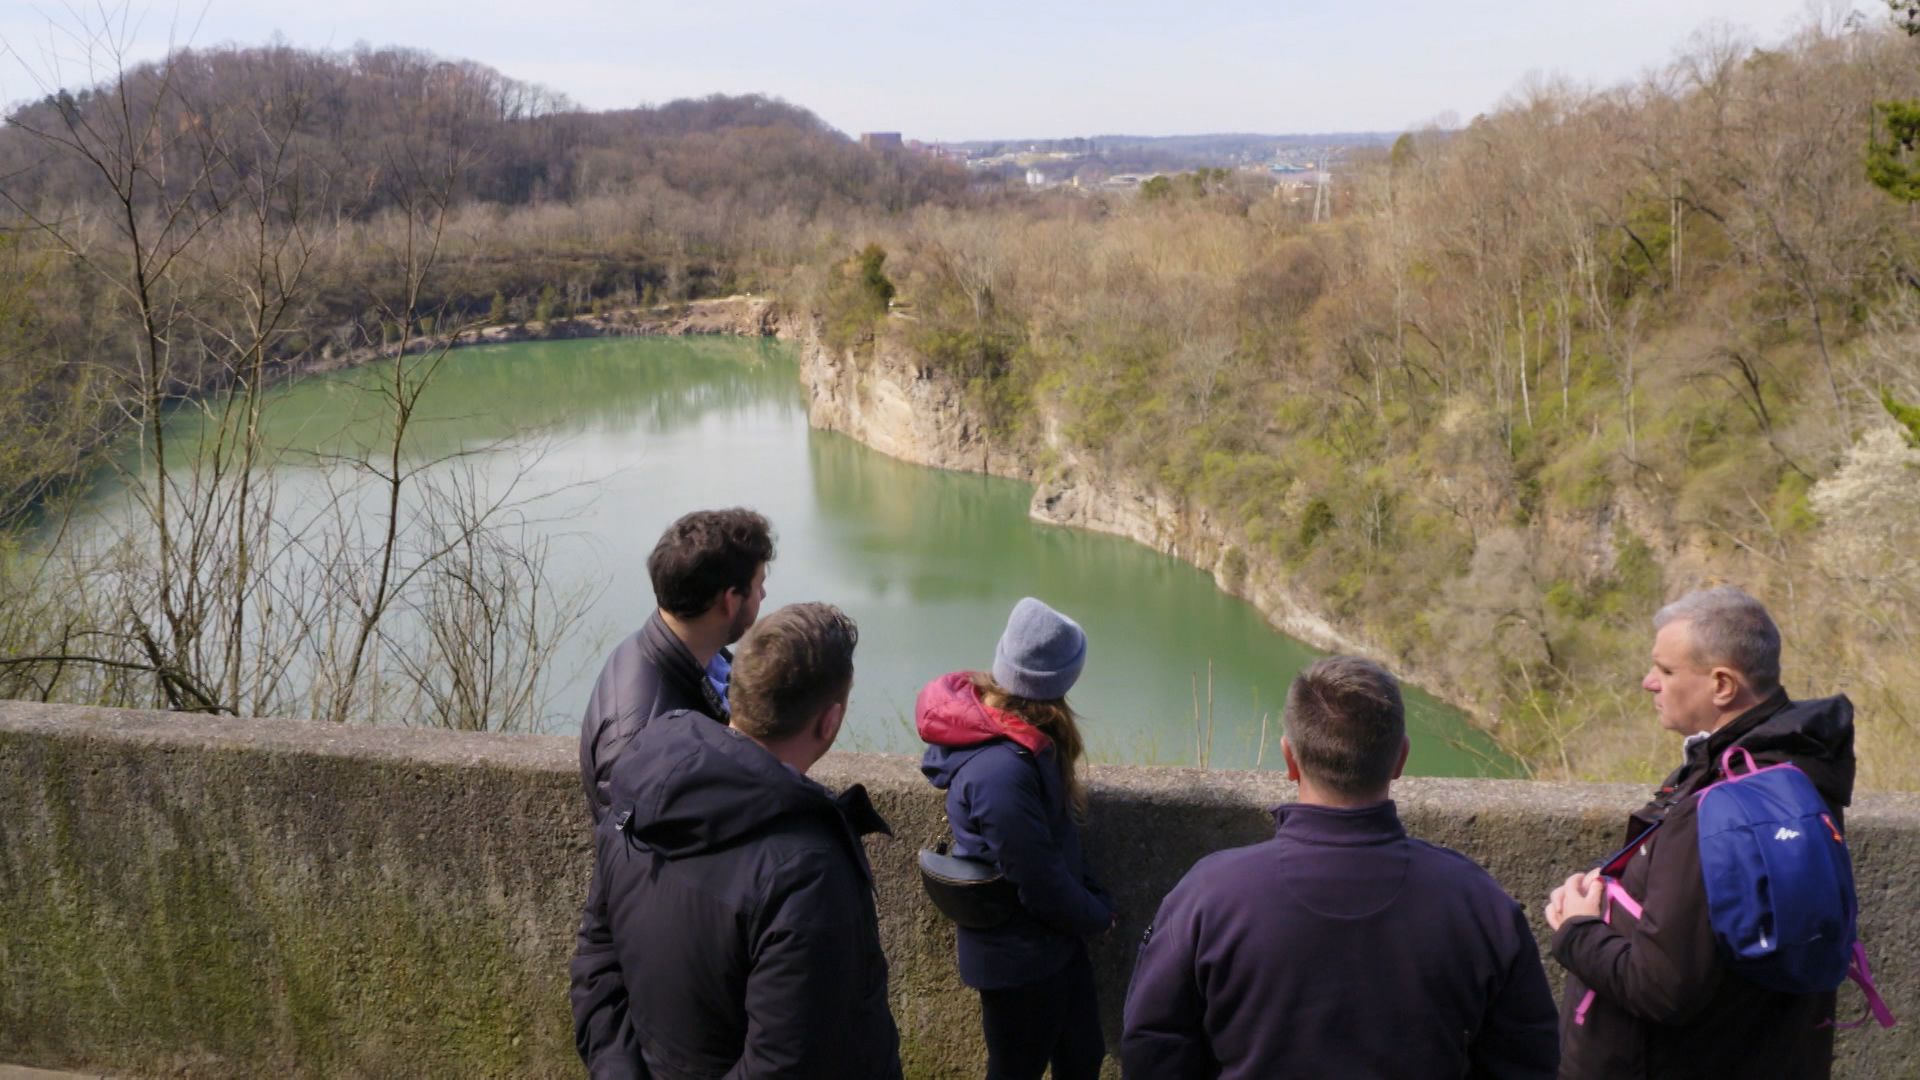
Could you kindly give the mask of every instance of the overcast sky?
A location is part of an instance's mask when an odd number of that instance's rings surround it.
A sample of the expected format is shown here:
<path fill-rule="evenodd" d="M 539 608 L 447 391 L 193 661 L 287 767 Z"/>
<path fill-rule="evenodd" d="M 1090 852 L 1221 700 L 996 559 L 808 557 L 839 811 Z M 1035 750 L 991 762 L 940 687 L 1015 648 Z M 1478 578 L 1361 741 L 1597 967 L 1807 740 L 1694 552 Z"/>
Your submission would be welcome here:
<path fill-rule="evenodd" d="M 328 0 L 286 5 L 238 0 L 136 5 L 126 36 L 136 59 L 162 55 L 172 39 L 197 45 L 263 43 L 276 33 L 299 46 L 405 45 L 484 62 L 515 78 L 541 83 L 590 108 L 617 108 L 719 92 L 772 94 L 811 109 L 844 131 L 893 130 L 924 139 L 1229 132 L 1292 133 L 1403 129 L 1451 112 L 1463 120 L 1492 107 L 1530 73 L 1552 73 L 1603 85 L 1625 80 L 1665 61 L 1700 27 L 1717 19 L 1743 28 L 1760 43 L 1777 42 L 1809 16 L 1807 0 L 1311 0 L 1079 0 L 888 0 L 673 0 L 554 0 L 498 6 L 481 0 Z M 95 11 L 94 0 L 0 0 L 0 98 L 12 103 L 44 92 L 24 67 L 44 74 L 58 55 L 66 84 L 85 82 L 72 40 L 50 31 L 50 24 L 74 25 L 74 10 Z M 1881 4 L 1855 0 L 1869 18 L 1885 18 Z"/>

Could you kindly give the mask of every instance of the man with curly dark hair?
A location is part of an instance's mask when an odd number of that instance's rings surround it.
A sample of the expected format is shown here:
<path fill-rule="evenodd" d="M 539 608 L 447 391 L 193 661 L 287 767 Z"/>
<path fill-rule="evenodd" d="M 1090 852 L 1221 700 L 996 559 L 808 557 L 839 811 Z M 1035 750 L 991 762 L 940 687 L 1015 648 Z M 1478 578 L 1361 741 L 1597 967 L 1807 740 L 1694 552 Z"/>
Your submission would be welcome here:
<path fill-rule="evenodd" d="M 609 780 L 615 761 L 652 719 L 674 710 L 692 710 L 724 725 L 728 718 L 726 685 L 732 657 L 726 648 L 739 640 L 756 621 L 764 595 L 768 566 L 775 556 L 773 531 L 766 517 L 746 508 L 694 511 L 675 521 L 661 536 L 646 563 L 658 606 L 644 625 L 614 648 L 596 681 L 587 706 L 581 734 L 581 775 L 595 822 L 602 817 L 608 804 Z"/>

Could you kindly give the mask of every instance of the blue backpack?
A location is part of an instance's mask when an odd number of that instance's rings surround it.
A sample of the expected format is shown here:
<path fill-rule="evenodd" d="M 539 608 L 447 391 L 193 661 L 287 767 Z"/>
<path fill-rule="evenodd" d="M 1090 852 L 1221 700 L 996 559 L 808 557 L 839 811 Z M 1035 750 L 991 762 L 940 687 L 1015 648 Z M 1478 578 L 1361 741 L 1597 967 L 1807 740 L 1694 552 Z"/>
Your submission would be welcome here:
<path fill-rule="evenodd" d="M 1752 983 L 1789 994 L 1833 991 L 1850 977 L 1863 988 L 1873 1017 L 1887 1028 L 1895 1021 L 1873 985 L 1865 953 L 1856 936 L 1857 898 L 1848 847 L 1812 780 L 1791 762 L 1757 768 L 1749 751 L 1734 746 L 1721 757 L 1723 779 L 1700 791 L 1697 808 L 1699 852 L 1714 935 L 1733 971 Z M 1745 772 L 1735 773 L 1735 755 L 1744 760 Z"/>

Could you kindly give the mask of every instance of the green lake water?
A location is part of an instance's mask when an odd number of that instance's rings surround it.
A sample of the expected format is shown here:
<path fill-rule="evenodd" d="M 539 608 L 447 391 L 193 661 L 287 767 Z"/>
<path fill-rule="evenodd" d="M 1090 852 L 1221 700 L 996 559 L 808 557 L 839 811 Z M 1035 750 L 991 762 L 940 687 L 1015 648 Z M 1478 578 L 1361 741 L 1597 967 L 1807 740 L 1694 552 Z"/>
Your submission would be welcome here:
<path fill-rule="evenodd" d="M 1121 538 L 1036 524 L 1026 517 L 1031 488 L 1017 482 L 905 465 L 837 434 L 810 430 L 793 357 L 782 345 L 747 340 L 637 338 L 483 346 L 450 353 L 424 398 L 410 451 L 424 458 L 469 451 L 459 464 L 502 486 L 526 463 L 525 455 L 491 448 L 499 439 L 532 437 L 546 448 L 519 481 L 521 492 L 552 492 L 535 505 L 540 528 L 551 541 L 550 574 L 562 589 L 583 585 L 593 597 L 592 612 L 553 672 L 548 731 L 573 733 L 604 652 L 653 608 L 643 560 L 665 525 L 691 508 L 746 505 L 770 516 L 779 538 L 765 609 L 801 600 L 831 600 L 853 615 L 861 630 L 850 719 L 841 745 L 853 749 L 916 752 L 910 709 L 919 686 L 945 670 L 986 667 L 1010 606 L 1024 595 L 1036 595 L 1082 622 L 1090 637 L 1088 663 L 1073 695 L 1093 759 L 1109 763 L 1195 764 L 1211 707 L 1210 764 L 1219 768 L 1279 767 L 1279 707 L 1290 678 L 1317 653 L 1271 629 L 1252 606 L 1218 592 L 1208 574 Z M 378 442 L 379 404 L 362 388 L 378 368 L 303 379 L 278 395 L 269 412 L 269 437 L 292 451 L 279 468 L 299 471 L 301 453 Z M 1447 705 L 1410 690 L 1411 773 L 1433 775 L 1507 774 L 1490 742 Z"/>

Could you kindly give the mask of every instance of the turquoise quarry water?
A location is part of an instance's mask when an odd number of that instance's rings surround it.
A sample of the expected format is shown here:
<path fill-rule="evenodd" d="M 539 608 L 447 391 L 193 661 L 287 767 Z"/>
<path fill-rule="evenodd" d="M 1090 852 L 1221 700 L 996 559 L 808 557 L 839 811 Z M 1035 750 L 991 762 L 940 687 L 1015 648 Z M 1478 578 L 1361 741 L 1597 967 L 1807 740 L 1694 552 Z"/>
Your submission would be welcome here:
<path fill-rule="evenodd" d="M 420 461 L 465 451 L 456 466 L 499 488 L 518 475 L 521 494 L 541 494 L 531 510 L 552 547 L 550 573 L 560 589 L 584 588 L 594 601 L 584 628 L 569 641 L 553 670 L 545 729 L 573 733 L 606 648 L 645 619 L 653 604 L 643 562 L 657 535 L 676 516 L 694 508 L 747 505 L 769 515 L 778 530 L 778 556 L 768 580 L 768 605 L 827 599 L 849 612 L 861 626 L 855 687 L 843 747 L 916 752 L 910 709 L 919 685 L 946 670 L 987 666 L 1007 611 L 1024 594 L 1040 597 L 1083 623 L 1090 637 L 1089 660 L 1071 701 L 1082 714 L 1091 757 L 1113 763 L 1194 764 L 1204 752 L 1214 767 L 1280 767 L 1278 714 L 1288 682 L 1317 653 L 1271 629 L 1253 607 L 1219 592 L 1207 574 L 1122 538 L 1034 524 L 1026 515 L 1031 489 L 1019 482 L 905 465 L 837 434 L 810 429 L 792 354 L 777 344 L 733 339 L 601 339 L 475 347 L 449 354 L 426 393 L 408 450 Z M 379 442 L 382 407 L 366 387 L 382 373 L 378 367 L 303 379 L 280 393 L 269 411 L 269 438 L 290 451 L 277 466 L 296 491 L 305 454 Z M 1508 771 L 1490 743 L 1456 711 L 1416 690 L 1408 696 L 1413 774 L 1478 775 Z M 533 462 L 496 444 L 534 439 L 546 448 Z"/>

